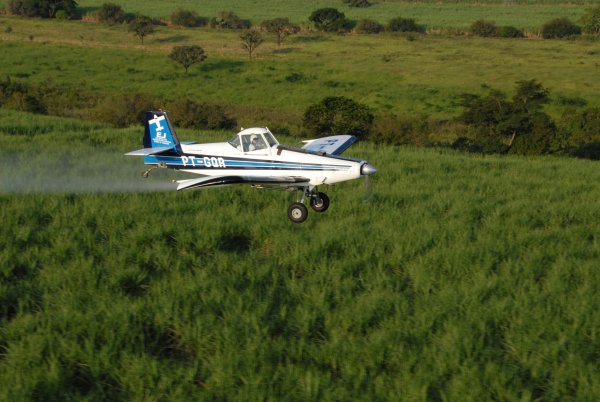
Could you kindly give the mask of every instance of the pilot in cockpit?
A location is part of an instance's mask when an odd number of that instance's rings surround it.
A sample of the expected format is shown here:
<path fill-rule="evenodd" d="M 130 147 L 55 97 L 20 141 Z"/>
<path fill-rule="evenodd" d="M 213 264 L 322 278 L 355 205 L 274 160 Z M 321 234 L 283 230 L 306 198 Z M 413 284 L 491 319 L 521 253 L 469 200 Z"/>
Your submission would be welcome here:
<path fill-rule="evenodd" d="M 258 138 L 256 135 L 252 135 L 248 150 L 251 151 L 253 151 L 259 149 L 258 144 Z"/>

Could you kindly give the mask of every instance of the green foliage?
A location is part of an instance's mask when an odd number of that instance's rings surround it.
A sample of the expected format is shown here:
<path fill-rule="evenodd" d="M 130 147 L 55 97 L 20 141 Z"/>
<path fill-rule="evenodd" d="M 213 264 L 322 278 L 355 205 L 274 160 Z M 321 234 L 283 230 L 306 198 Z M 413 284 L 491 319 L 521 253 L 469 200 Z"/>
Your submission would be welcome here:
<path fill-rule="evenodd" d="M 524 35 L 523 31 L 518 29 L 518 28 L 511 26 L 502 26 L 498 28 L 497 32 L 497 36 L 503 38 L 522 38 L 525 36 Z"/>
<path fill-rule="evenodd" d="M 365 138 L 369 132 L 374 116 L 368 106 L 356 102 L 351 99 L 344 97 L 327 97 L 317 104 L 312 105 L 305 111 L 304 115 L 303 124 L 312 134 L 321 136 L 330 135 L 346 134 L 356 136 L 360 138 Z"/>
<path fill-rule="evenodd" d="M 343 13 L 334 8 L 321 8 L 313 11 L 309 17 L 309 21 L 313 23 L 315 27 L 319 30 L 327 32 L 333 32 L 344 31 L 348 29 L 350 22 Z"/>
<path fill-rule="evenodd" d="M 253 53 L 256 49 L 263 41 L 262 35 L 256 30 L 252 29 L 247 31 L 240 35 L 240 38 L 242 42 L 242 46 L 248 53 L 250 60 L 252 57 Z"/>
<path fill-rule="evenodd" d="M 376 21 L 368 19 L 363 19 L 358 21 L 354 29 L 357 33 L 366 34 L 376 34 L 384 31 L 384 26 Z"/>
<path fill-rule="evenodd" d="M 126 15 L 123 9 L 120 5 L 113 3 L 105 3 L 96 11 L 96 17 L 99 22 L 109 24 L 116 24 L 123 23 L 126 19 Z"/>
<path fill-rule="evenodd" d="M 481 20 L 476 20 L 470 27 L 469 31 L 474 35 L 484 37 L 493 37 L 497 35 L 497 31 L 498 29 L 493 21 Z"/>
<path fill-rule="evenodd" d="M 250 28 L 251 24 L 248 20 L 243 20 L 239 17 L 232 11 L 223 11 L 219 12 L 217 16 L 211 19 L 210 23 L 211 27 L 221 29 L 246 29 Z"/>
<path fill-rule="evenodd" d="M 267 32 L 275 34 L 277 38 L 277 43 L 279 47 L 284 38 L 290 35 L 298 33 L 300 31 L 300 27 L 291 23 L 288 18 L 274 18 L 276 19 L 268 20 L 264 21 L 261 25 Z"/>
<path fill-rule="evenodd" d="M 568 153 L 572 154 L 576 156 L 596 160 L 600 160 L 600 108 L 587 108 L 582 110 L 572 109 L 568 109 L 561 118 L 559 124 L 561 135 L 566 138 Z"/>
<path fill-rule="evenodd" d="M 392 19 L 388 22 L 386 27 L 387 31 L 394 32 L 425 32 L 425 27 L 417 24 L 414 19 L 408 18 L 397 17 Z"/>
<path fill-rule="evenodd" d="M 583 25 L 583 32 L 596 36 L 600 35 L 600 6 L 596 6 L 585 10 L 585 14 L 581 17 L 581 21 Z"/>
<path fill-rule="evenodd" d="M 235 129 L 237 122 L 235 118 L 230 117 L 222 106 L 213 104 L 199 103 L 187 98 L 179 98 L 169 104 L 169 109 L 173 124 L 177 127 L 202 129 L 217 130 L 228 130 Z"/>
<path fill-rule="evenodd" d="M 134 33 L 140 40 L 143 45 L 144 42 L 144 37 L 151 34 L 155 32 L 153 20 L 151 18 L 144 16 L 136 16 L 130 23 L 129 21 L 128 30 Z"/>
<path fill-rule="evenodd" d="M 182 65 L 185 69 L 186 74 L 187 74 L 189 67 L 195 64 L 201 63 L 203 61 L 207 58 L 204 51 L 201 46 L 195 45 L 183 46 L 175 46 L 169 55 L 169 58 L 178 63 Z"/>
<path fill-rule="evenodd" d="M 178 9 L 171 14 L 170 20 L 172 24 L 185 27 L 194 27 L 202 25 L 205 21 L 199 18 L 198 14 L 194 11 L 181 9 Z"/>
<path fill-rule="evenodd" d="M 476 139 L 480 144 L 481 149 L 488 152 L 500 152 L 507 151 L 520 154 L 545 154 L 556 150 L 556 126 L 549 116 L 541 111 L 542 106 L 548 102 L 548 90 L 535 80 L 516 82 L 516 92 L 510 103 L 506 98 L 505 94 L 499 91 L 493 90 L 485 97 L 469 95 L 464 95 L 462 105 L 467 109 L 460 115 L 459 120 L 478 129 Z"/>
<path fill-rule="evenodd" d="M 542 34 L 543 38 L 548 39 L 553 39 L 569 37 L 579 35 L 581 34 L 581 27 L 580 27 L 572 22 L 567 18 L 557 18 L 546 22 L 542 27 Z"/>
<path fill-rule="evenodd" d="M 110 124 L 116 127 L 126 127 L 135 124 L 143 124 L 144 111 L 156 109 L 159 102 L 155 96 L 141 93 L 125 93 L 113 96 L 102 99 L 92 111 L 91 116 L 93 120 Z"/>
<path fill-rule="evenodd" d="M 8 3 L 7 8 L 10 13 L 27 17 L 55 18 L 57 11 L 63 11 L 68 16 L 75 15 L 77 4 L 75 0 L 10 0 Z"/>
<path fill-rule="evenodd" d="M 342 0 L 343 3 L 346 4 L 351 7 L 362 8 L 369 7 L 373 4 L 366 0 Z"/>
<path fill-rule="evenodd" d="M 15 110 L 34 113 L 44 114 L 47 112 L 47 108 L 40 94 L 34 89 L 18 81 L 14 81 L 10 77 L 6 77 L 4 80 L 0 80 L 0 106 Z"/>

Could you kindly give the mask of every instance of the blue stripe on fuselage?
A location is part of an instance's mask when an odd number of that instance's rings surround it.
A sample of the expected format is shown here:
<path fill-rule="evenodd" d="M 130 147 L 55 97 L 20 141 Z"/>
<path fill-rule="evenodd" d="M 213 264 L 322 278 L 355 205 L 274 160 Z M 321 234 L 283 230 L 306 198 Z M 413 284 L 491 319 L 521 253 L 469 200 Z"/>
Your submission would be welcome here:
<path fill-rule="evenodd" d="M 144 157 L 144 164 L 158 164 L 163 163 L 170 167 L 177 169 L 202 169 L 206 168 L 237 169 L 294 170 L 313 170 L 318 171 L 329 170 L 342 171 L 349 170 L 351 166 L 347 165 L 329 165 L 271 161 L 243 159 L 228 159 L 220 157 L 213 157 L 197 155 L 169 156 L 149 155 Z"/>

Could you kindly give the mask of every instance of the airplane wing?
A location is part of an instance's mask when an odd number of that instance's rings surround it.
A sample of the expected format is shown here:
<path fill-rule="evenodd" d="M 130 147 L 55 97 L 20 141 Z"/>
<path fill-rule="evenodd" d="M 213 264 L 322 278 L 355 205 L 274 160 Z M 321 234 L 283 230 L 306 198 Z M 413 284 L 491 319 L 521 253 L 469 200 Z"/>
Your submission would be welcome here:
<path fill-rule="evenodd" d="M 352 144 L 357 141 L 356 137 L 349 135 L 336 135 L 313 140 L 302 141 L 307 144 L 302 147 L 308 151 L 319 152 L 323 152 L 327 154 L 334 155 L 339 155 Z"/>
<path fill-rule="evenodd" d="M 292 186 L 298 184 L 303 184 L 308 183 L 310 179 L 303 177 L 290 176 L 284 177 L 272 177 L 250 176 L 211 176 L 194 179 L 182 180 L 176 182 L 178 183 L 177 190 L 181 190 L 191 188 L 199 188 L 217 186 L 236 184 L 259 184 L 283 186 Z"/>

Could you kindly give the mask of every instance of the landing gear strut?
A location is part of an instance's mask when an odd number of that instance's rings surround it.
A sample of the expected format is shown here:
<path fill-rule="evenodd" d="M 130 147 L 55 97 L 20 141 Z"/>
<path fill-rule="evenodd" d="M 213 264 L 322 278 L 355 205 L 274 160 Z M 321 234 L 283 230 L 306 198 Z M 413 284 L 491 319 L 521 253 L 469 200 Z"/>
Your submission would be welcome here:
<path fill-rule="evenodd" d="M 295 223 L 302 223 L 308 218 L 308 209 L 304 204 L 305 198 L 309 197 L 309 204 L 314 211 L 320 213 L 325 211 L 328 209 L 330 202 L 329 197 L 324 193 L 316 191 L 316 188 L 311 189 L 307 188 L 296 190 L 296 202 L 293 202 L 288 209 L 288 218 Z"/>

